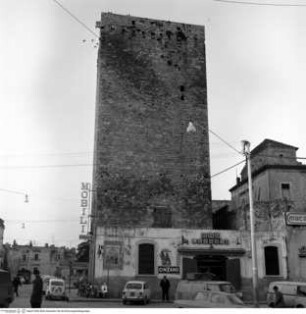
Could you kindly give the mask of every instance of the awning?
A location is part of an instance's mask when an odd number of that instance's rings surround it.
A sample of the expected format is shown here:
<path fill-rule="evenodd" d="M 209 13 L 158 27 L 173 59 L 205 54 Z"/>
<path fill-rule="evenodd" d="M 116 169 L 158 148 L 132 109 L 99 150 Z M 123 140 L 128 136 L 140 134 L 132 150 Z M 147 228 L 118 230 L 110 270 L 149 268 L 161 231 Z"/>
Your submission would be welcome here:
<path fill-rule="evenodd" d="M 185 247 L 181 247 L 177 249 L 179 253 L 183 253 L 189 255 L 214 255 L 231 256 L 244 255 L 246 252 L 246 250 L 242 248 L 227 248 L 229 249 L 223 248 L 203 248 Z"/>

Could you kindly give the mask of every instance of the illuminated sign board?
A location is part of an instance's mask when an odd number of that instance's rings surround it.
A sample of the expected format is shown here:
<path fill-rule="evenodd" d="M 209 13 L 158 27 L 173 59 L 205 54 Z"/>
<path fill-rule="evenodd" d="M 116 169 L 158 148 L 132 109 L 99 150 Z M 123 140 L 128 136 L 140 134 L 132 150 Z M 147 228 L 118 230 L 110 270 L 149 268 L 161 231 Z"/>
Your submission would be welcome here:
<path fill-rule="evenodd" d="M 287 225 L 306 225 L 306 213 L 286 213 L 286 221 Z"/>

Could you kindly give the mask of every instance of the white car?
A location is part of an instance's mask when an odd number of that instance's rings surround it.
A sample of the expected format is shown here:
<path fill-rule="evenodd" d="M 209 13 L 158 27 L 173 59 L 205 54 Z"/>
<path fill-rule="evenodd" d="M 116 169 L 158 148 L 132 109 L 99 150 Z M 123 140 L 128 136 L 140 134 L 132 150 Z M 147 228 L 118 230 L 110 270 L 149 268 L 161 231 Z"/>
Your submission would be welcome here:
<path fill-rule="evenodd" d="M 125 304 L 128 302 L 140 302 L 144 304 L 144 305 L 150 302 L 151 293 L 150 289 L 148 285 L 145 281 L 128 281 L 125 285 L 125 286 L 122 292 L 122 303 Z"/>
<path fill-rule="evenodd" d="M 61 279 L 55 278 L 50 278 L 47 286 L 45 294 L 46 294 L 45 298 L 48 300 L 57 299 L 68 301 L 69 299 L 66 294 L 65 285 L 65 281 Z"/>
<path fill-rule="evenodd" d="M 214 291 L 208 292 L 199 292 L 193 300 L 175 300 L 174 303 L 177 307 L 182 308 L 238 308 L 247 307 L 240 298 L 235 295 L 235 294 L 218 291 Z"/>

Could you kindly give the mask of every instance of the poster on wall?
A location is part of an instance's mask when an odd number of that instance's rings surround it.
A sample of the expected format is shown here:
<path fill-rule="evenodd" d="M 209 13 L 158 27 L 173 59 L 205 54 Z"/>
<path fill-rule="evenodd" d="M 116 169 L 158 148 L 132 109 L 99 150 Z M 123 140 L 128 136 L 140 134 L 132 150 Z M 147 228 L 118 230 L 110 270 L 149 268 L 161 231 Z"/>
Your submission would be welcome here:
<path fill-rule="evenodd" d="M 123 256 L 122 243 L 117 241 L 105 241 L 104 252 L 104 266 L 110 269 L 122 269 L 123 265 Z"/>

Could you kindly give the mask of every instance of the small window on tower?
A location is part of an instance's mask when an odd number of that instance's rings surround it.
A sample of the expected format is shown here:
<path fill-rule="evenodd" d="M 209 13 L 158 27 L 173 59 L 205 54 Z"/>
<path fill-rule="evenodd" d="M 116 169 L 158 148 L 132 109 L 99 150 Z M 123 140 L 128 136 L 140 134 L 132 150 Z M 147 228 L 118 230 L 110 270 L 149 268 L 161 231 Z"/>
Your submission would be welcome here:
<path fill-rule="evenodd" d="M 281 186 L 281 195 L 282 199 L 290 199 L 290 184 L 288 183 L 282 183 Z"/>
<path fill-rule="evenodd" d="M 153 225 L 152 227 L 159 228 L 171 228 L 172 226 L 172 215 L 171 210 L 166 207 L 156 207 L 155 209 L 154 207 L 153 216 L 154 220 Z"/>

